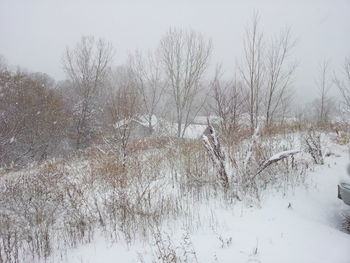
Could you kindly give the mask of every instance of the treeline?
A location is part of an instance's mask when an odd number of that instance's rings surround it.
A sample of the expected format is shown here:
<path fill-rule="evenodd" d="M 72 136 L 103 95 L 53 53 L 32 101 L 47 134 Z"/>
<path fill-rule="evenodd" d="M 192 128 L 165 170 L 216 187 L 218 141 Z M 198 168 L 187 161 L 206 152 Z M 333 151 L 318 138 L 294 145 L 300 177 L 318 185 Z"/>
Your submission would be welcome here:
<path fill-rule="evenodd" d="M 142 115 L 147 121 L 151 133 L 153 116 L 160 116 L 173 122 L 176 126 L 176 137 L 183 137 L 187 128 L 198 115 L 217 117 L 219 131 L 226 139 L 243 126 L 252 133 L 260 123 L 267 129 L 290 120 L 299 121 L 307 117 L 305 113 L 292 110 L 293 82 L 296 66 L 293 56 L 295 44 L 289 29 L 283 30 L 268 41 L 260 27 L 258 15 L 255 15 L 246 29 L 243 41 L 244 49 L 241 59 L 231 77 L 224 74 L 220 66 L 216 67 L 214 76 L 210 76 L 209 69 L 213 47 L 211 41 L 206 39 L 201 33 L 191 30 L 172 28 L 162 37 L 157 48 L 146 53 L 136 52 L 131 54 L 124 65 L 116 67 L 113 60 L 115 51 L 110 42 L 92 37 L 82 37 L 75 47 L 67 48 L 61 61 L 68 80 L 57 82 L 45 73 L 30 73 L 19 70 L 12 72 L 4 61 L 0 61 L 0 165 L 24 165 L 32 161 L 39 161 L 52 157 L 65 155 L 98 143 L 116 143 L 115 148 L 127 148 L 131 133 L 126 120 Z M 328 93 L 332 85 L 338 87 L 346 105 L 350 106 L 350 60 L 346 59 L 344 69 L 344 76 L 337 78 L 329 75 L 329 65 L 326 61 L 321 66 L 318 86 L 320 91 L 312 106 L 313 120 L 318 123 L 328 123 L 334 109 L 333 102 Z M 114 125 L 121 121 L 126 121 L 123 127 Z"/>

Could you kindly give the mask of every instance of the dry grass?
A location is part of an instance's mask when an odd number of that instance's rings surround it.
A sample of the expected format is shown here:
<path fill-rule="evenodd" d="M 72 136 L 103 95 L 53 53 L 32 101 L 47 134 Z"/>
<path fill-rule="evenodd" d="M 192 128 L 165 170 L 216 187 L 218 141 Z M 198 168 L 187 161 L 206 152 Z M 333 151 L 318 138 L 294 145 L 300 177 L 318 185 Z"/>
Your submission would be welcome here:
<path fill-rule="evenodd" d="M 130 243 L 137 239 L 157 240 L 163 262 L 172 262 L 162 247 L 165 237 L 158 234 L 156 227 L 172 218 L 185 217 L 184 229 L 193 229 L 199 225 L 197 207 L 201 204 L 216 200 L 224 206 L 232 205 L 232 187 L 224 192 L 215 174 L 217 172 L 200 140 L 168 140 L 162 142 L 164 146 L 138 149 L 129 153 L 126 163 L 121 163 L 118 157 L 94 147 L 72 158 L 48 161 L 40 165 L 14 173 L 3 173 L 0 184 L 0 262 L 25 262 L 29 257 L 33 261 L 47 257 L 54 251 L 77 246 L 82 243 L 91 242 L 97 231 L 104 234 L 106 238 L 112 242 L 123 240 Z M 230 186 L 236 180 L 244 197 L 244 201 L 257 202 L 264 191 L 269 188 L 287 189 L 303 182 L 305 174 L 305 164 L 299 159 L 286 159 L 268 168 L 252 181 L 248 181 L 249 175 L 242 168 L 247 148 L 247 140 L 223 145 L 230 169 L 229 180 Z M 265 136 L 254 147 L 249 171 L 253 171 L 267 158 L 277 152 L 293 146 L 295 138 L 284 136 L 276 138 Z M 284 140 L 285 146 L 280 145 L 280 140 Z"/>

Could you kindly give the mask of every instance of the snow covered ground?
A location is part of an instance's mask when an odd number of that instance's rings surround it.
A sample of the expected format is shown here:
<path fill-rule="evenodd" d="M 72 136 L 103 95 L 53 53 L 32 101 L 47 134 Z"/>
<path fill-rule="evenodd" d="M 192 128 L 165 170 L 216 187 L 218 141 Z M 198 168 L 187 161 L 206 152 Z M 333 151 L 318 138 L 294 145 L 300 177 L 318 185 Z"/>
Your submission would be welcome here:
<path fill-rule="evenodd" d="M 120 241 L 113 243 L 105 241 L 104 236 L 96 237 L 94 242 L 68 250 L 63 254 L 55 254 L 45 262 L 90 263 L 94 262 L 179 262 L 171 260 L 171 256 L 175 253 L 185 262 L 262 262 L 271 263 L 298 262 L 313 263 L 331 262 L 345 263 L 350 262 L 350 234 L 341 231 L 342 213 L 348 213 L 350 208 L 337 199 L 337 185 L 339 177 L 346 173 L 346 166 L 349 162 L 349 155 L 346 147 L 333 145 L 330 150 L 333 154 L 325 159 L 325 166 L 316 166 L 314 170 L 309 172 L 305 185 L 290 190 L 286 195 L 276 192 L 268 192 L 264 194 L 260 204 L 261 208 L 249 207 L 240 203 L 226 208 L 216 204 L 204 204 L 199 207 L 198 218 L 194 219 L 178 218 L 170 221 L 165 225 L 159 226 L 160 231 L 153 240 L 145 241 L 139 241 L 127 244 Z M 162 261 L 161 257 L 169 259 L 169 261 Z"/>

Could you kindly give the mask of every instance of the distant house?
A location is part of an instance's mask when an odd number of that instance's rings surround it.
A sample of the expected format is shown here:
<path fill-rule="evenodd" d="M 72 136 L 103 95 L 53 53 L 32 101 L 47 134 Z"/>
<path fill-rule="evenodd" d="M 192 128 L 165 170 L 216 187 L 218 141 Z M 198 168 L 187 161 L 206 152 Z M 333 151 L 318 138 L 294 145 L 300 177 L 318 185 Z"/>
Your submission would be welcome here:
<path fill-rule="evenodd" d="M 196 116 L 192 122 L 193 124 L 197 124 L 206 125 L 208 124 L 208 119 L 211 125 L 215 124 L 213 125 L 220 123 L 220 117 L 211 115 L 209 116 Z"/>
<path fill-rule="evenodd" d="M 186 129 L 185 131 L 184 138 L 191 139 L 198 139 L 202 137 L 202 136 L 205 132 L 208 126 L 207 125 L 197 124 L 190 124 Z"/>
<path fill-rule="evenodd" d="M 151 121 L 151 127 L 149 126 L 148 117 L 149 116 L 143 115 L 139 116 L 128 119 L 121 120 L 114 124 L 114 128 L 117 129 L 130 129 L 130 137 L 135 139 L 138 138 L 146 137 L 150 136 L 155 133 L 158 121 L 156 116 L 152 114 Z"/>
<path fill-rule="evenodd" d="M 148 115 L 142 115 L 136 117 L 125 120 L 121 120 L 114 125 L 114 128 L 119 129 L 130 129 L 130 137 L 134 139 L 148 137 L 152 135 L 159 136 L 166 136 L 177 137 L 177 124 L 164 119 L 158 117 L 152 114 L 151 121 L 151 127 L 149 126 Z M 185 131 L 184 138 L 191 139 L 197 139 L 201 137 L 204 133 L 207 128 L 207 123 L 204 123 L 204 117 L 200 123 L 189 124 Z"/>

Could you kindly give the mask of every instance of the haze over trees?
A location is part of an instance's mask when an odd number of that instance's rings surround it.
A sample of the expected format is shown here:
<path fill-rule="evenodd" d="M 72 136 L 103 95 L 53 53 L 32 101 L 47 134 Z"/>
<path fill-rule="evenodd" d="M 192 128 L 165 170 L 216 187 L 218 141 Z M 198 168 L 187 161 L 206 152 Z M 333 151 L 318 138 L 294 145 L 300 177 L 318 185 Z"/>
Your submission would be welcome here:
<path fill-rule="evenodd" d="M 66 80 L 57 81 L 45 73 L 14 69 L 0 55 L 0 263 L 37 262 L 51 262 L 69 260 L 70 249 L 93 242 L 97 236 L 106 241 L 108 249 L 119 252 L 124 249 L 136 251 L 137 258 L 133 261 L 159 263 L 206 262 L 209 244 L 214 244 L 213 262 L 222 262 L 219 253 L 236 255 L 224 262 L 245 262 L 258 261 L 272 250 L 272 259 L 276 260 L 277 251 L 288 251 L 292 245 L 303 251 L 305 243 L 313 243 L 314 237 L 303 232 L 305 228 L 313 227 L 321 232 L 317 237 L 325 241 L 332 232 L 332 246 L 335 239 L 340 245 L 338 258 L 344 259 L 348 254 L 348 239 L 331 225 L 322 226 L 318 218 L 310 220 L 310 214 L 323 215 L 325 207 L 335 213 L 340 211 L 333 208 L 336 197 L 335 179 L 325 170 L 345 165 L 348 160 L 342 156 L 350 142 L 349 122 L 350 106 L 350 59 L 346 57 L 340 71 L 327 60 L 320 64 L 317 75 L 312 76 L 316 91 L 312 103 L 297 106 L 294 102 L 295 74 L 298 69 L 295 39 L 292 28 L 284 27 L 274 34 L 262 28 L 260 15 L 255 13 L 243 29 L 241 57 L 231 59 L 234 70 L 228 70 L 221 64 L 212 62 L 215 49 L 210 38 L 193 29 L 176 27 L 169 28 L 154 47 L 146 52 L 131 51 L 124 63 L 117 60 L 118 49 L 106 39 L 83 35 L 75 45 L 66 46 L 61 63 Z M 314 242 L 306 258 L 328 255 L 324 242 Z M 261 215 L 272 227 L 261 229 Z M 143 254 L 138 249 L 139 243 L 150 248 Z M 269 200 L 274 200 L 272 209 L 265 209 Z M 195 241 L 190 237 L 203 230 Z M 197 248 L 204 253 L 197 258 Z M 338 100 L 331 92 L 339 92 Z M 126 261 L 118 256 L 112 260 Z M 307 211 L 305 218 L 301 217 L 303 210 Z M 236 231 L 241 225 L 245 231 Z"/>
<path fill-rule="evenodd" d="M 294 48 L 297 43 L 294 39 L 290 28 L 281 29 L 280 33 L 269 37 L 261 28 L 259 16 L 257 12 L 247 24 L 243 38 L 243 52 L 234 72 L 228 73 L 219 65 L 213 74 L 210 58 L 213 48 L 211 41 L 198 32 L 190 29 L 170 28 L 160 40 L 158 47 L 145 53 L 137 51 L 129 55 L 127 64 L 116 67 L 113 60 L 116 51 L 108 41 L 84 35 L 75 47 L 68 47 L 62 57 L 62 64 L 68 81 L 56 83 L 51 77 L 43 73 L 15 72 L 8 69 L 5 59 L 1 58 L 1 123 L 1 164 L 8 164 L 12 162 L 17 165 L 26 163 L 30 160 L 43 160 L 50 156 L 58 156 L 94 145 L 111 136 L 120 141 L 125 153 L 131 132 L 131 127 L 124 126 L 116 128 L 115 123 L 142 117 L 146 121 L 150 134 L 155 132 L 155 116 L 167 119 L 175 124 L 169 130 L 175 130 L 176 137 L 183 138 L 189 125 L 196 122 L 196 116 L 216 116 L 220 134 L 226 139 L 231 138 L 248 122 L 251 135 L 260 123 L 267 129 L 299 115 L 293 109 L 293 78 L 297 65 L 294 58 Z M 320 93 L 313 103 L 315 115 L 311 118 L 311 113 L 304 117 L 320 123 L 328 123 L 334 110 L 328 93 L 333 83 L 342 96 L 345 108 L 349 109 L 349 59 L 346 59 L 342 72 L 336 73 L 332 81 L 328 62 L 323 62 L 316 82 Z"/>

